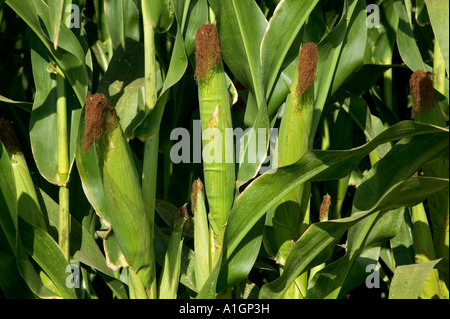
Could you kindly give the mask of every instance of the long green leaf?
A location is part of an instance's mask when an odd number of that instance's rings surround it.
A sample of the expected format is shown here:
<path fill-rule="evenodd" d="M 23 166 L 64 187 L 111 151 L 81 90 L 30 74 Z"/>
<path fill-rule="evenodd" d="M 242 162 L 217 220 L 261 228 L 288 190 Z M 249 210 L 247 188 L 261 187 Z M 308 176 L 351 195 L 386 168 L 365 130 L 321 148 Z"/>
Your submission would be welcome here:
<path fill-rule="evenodd" d="M 318 0 L 306 0 L 302 1 L 292 0 L 284 0 L 279 2 L 270 20 L 263 39 L 261 47 L 261 54 L 262 76 L 267 98 L 271 91 L 279 72 L 280 68 L 291 45 L 311 12 L 318 2 Z"/>
<path fill-rule="evenodd" d="M 431 67 L 430 67 L 424 63 L 420 52 L 416 42 L 408 16 L 407 10 L 402 0 L 394 0 L 394 7 L 397 14 L 399 18 L 399 22 L 397 34 L 397 43 L 400 55 L 401 55 L 402 59 L 409 68 L 414 71 L 418 70 L 431 71 Z"/>
<path fill-rule="evenodd" d="M 448 24 L 449 18 L 449 1 L 429 0 L 425 0 L 426 5 L 431 24 L 434 32 L 435 38 L 439 46 L 441 52 L 444 59 L 445 67 L 448 74 L 449 70 L 449 28 Z"/>
<path fill-rule="evenodd" d="M 62 19 L 65 1 L 63 0 L 47 0 L 48 8 L 49 8 L 48 12 L 50 25 L 49 32 L 54 45 L 54 49 L 57 50 L 60 30 L 61 21 Z M 61 23 L 65 23 L 64 21 Z"/>
<path fill-rule="evenodd" d="M 40 16 L 38 12 L 45 12 L 49 10 L 47 4 L 42 0 L 32 0 L 28 1 L 14 0 L 8 0 L 6 3 L 23 19 L 50 53 L 53 61 L 56 61 L 70 83 L 81 105 L 85 102 L 89 79 L 88 78 L 89 70 L 87 69 L 91 68 L 90 55 L 85 49 L 76 36 L 70 29 L 63 24 L 60 27 L 58 46 L 58 50 L 55 50 L 53 43 L 49 38 L 46 30 L 41 27 L 41 20 L 48 31 L 51 25 L 49 20 L 49 16 L 45 15 Z"/>
<path fill-rule="evenodd" d="M 85 227 L 82 226 L 77 220 L 72 217 L 70 222 L 71 228 L 70 254 L 75 259 L 96 270 L 98 270 L 108 286 L 113 290 L 117 297 L 123 299 L 127 298 L 127 294 L 125 289 L 125 285 L 120 281 L 114 278 L 114 273 L 107 265 L 105 257 L 101 252 L 96 241 Z M 58 230 L 59 228 L 59 209 L 58 204 L 43 191 L 41 189 L 39 194 L 42 199 L 42 204 L 45 210 L 50 226 Z"/>
<path fill-rule="evenodd" d="M 236 77 L 245 87 L 254 92 L 257 101 L 258 109 L 263 97 L 263 91 L 261 75 L 260 49 L 265 30 L 266 30 L 268 23 L 255 1 L 251 0 L 224 0 L 222 1 L 210 1 L 210 5 L 215 11 L 218 21 L 218 26 L 219 36 L 223 59 L 232 72 Z"/>
<path fill-rule="evenodd" d="M 356 69 L 359 66 L 363 63 L 365 49 L 365 45 L 367 37 L 367 32 L 366 21 L 367 17 L 365 9 L 366 7 L 366 1 L 358 0 L 355 8 L 347 27 L 347 31 L 337 65 L 335 74 L 331 90 L 332 95 Z M 351 55 L 351 59 L 347 58 Z"/>
<path fill-rule="evenodd" d="M 7 276 L 0 276 L 0 284 L 6 295 L 12 297 L 14 296 L 22 298 L 18 293 L 19 288 L 23 293 L 23 297 L 32 297 L 31 291 L 41 298 L 53 298 L 58 296 L 47 288 L 43 283 L 37 272 L 40 271 L 39 267 L 32 263 L 29 256 L 25 251 L 20 237 L 18 224 L 19 208 L 21 208 L 20 214 L 37 225 L 45 226 L 42 220 L 38 215 L 41 214 L 39 206 L 36 206 L 35 195 L 28 193 L 30 185 L 24 186 L 31 181 L 27 179 L 26 172 L 20 172 L 23 167 L 17 166 L 16 158 L 23 155 L 11 155 L 11 160 L 2 144 L 0 150 L 0 170 L 2 173 L 2 178 L 0 184 L 0 237 L 2 237 L 0 248 L 0 262 L 5 270 L 1 272 Z M 20 194 L 19 200 L 16 194 Z M 12 165 L 16 166 L 14 169 Z"/>
<path fill-rule="evenodd" d="M 0 226 L 11 249 L 15 250 L 17 237 L 16 237 L 18 225 L 17 208 L 17 198 L 16 194 L 14 174 L 8 153 L 2 142 L 0 145 L 0 165 L 2 176 L 0 183 Z"/>
<path fill-rule="evenodd" d="M 431 261 L 417 264 L 398 266 L 395 270 L 390 289 L 389 295 L 389 299 L 417 299 L 421 291 L 426 278 L 441 259 Z"/>
<path fill-rule="evenodd" d="M 28 287 L 18 270 L 16 256 L 17 232 L 18 225 L 17 216 L 17 205 L 15 185 L 14 175 L 9 156 L 7 151 L 2 142 L 0 142 L 0 169 L 2 176 L 0 180 L 0 265 L 2 270 L 0 274 L 0 287 L 8 298 L 21 298 L 25 296 L 31 297 Z M 21 291 L 27 293 L 21 296 Z"/>
<path fill-rule="evenodd" d="M 347 175 L 360 160 L 377 146 L 390 141 L 404 137 L 404 136 L 425 134 L 434 132 L 445 139 L 446 131 L 432 126 L 417 126 L 418 123 L 414 123 L 409 121 L 404 121 L 393 126 L 386 130 L 371 141 L 364 145 L 354 149 L 346 151 L 325 151 L 311 150 L 304 154 L 295 164 L 278 169 L 276 173 L 263 175 L 248 186 L 244 192 L 239 196 L 230 214 L 227 227 L 227 234 L 228 254 L 233 250 L 241 238 L 243 229 L 249 230 L 264 213 L 269 209 L 281 198 L 298 185 L 304 182 L 331 179 L 337 179 Z M 256 212 L 252 214 L 239 214 L 238 211 L 250 211 Z M 265 200 L 257 199 L 261 197 L 261 193 L 265 194 Z M 289 185 L 288 187 L 280 185 Z"/>
<path fill-rule="evenodd" d="M 31 41 L 31 55 L 33 74 L 36 85 L 36 95 L 34 100 L 30 123 L 30 136 L 31 144 L 36 163 L 40 173 L 49 181 L 56 184 L 63 184 L 67 181 L 60 180 L 58 172 L 58 146 L 57 123 L 56 104 L 57 106 L 56 74 L 54 73 L 52 60 L 46 49 L 33 33 L 29 33 Z M 78 124 L 81 111 L 81 106 L 78 99 L 72 94 L 66 94 L 67 103 L 69 142 L 69 164 L 73 164 L 75 148 L 75 141 L 78 131 Z M 71 92 L 70 85 L 66 82 L 67 93 Z"/>
<path fill-rule="evenodd" d="M 15 105 L 28 112 L 31 113 L 32 107 L 32 103 L 19 101 L 15 101 L 1 95 L 0 96 L 0 102 L 11 104 Z"/>
<path fill-rule="evenodd" d="M 126 46 L 125 38 L 129 38 L 139 42 L 139 11 L 135 1 L 117 0 L 106 0 L 104 3 L 104 14 L 114 49 L 118 48 L 119 45 Z"/>
<path fill-rule="evenodd" d="M 145 289 L 148 289 L 150 274 L 152 270 L 150 252 L 147 248 L 150 244 L 150 233 L 148 221 L 144 206 L 138 173 L 136 169 L 130 148 L 124 136 L 119 123 L 109 133 L 105 132 L 103 136 L 86 150 L 82 140 L 85 130 L 85 117 L 82 113 L 80 131 L 77 142 L 77 165 L 86 195 L 97 214 L 104 218 L 113 230 L 127 263 L 137 275 Z M 141 236 L 134 236 L 137 232 Z"/>
<path fill-rule="evenodd" d="M 74 288 L 69 288 L 66 284 L 67 277 L 66 268 L 69 265 L 67 261 L 58 245 L 49 234 L 40 228 L 38 228 L 27 223 L 23 220 L 20 220 L 20 233 L 22 242 L 28 254 L 39 264 L 49 277 L 55 284 L 58 290 L 62 295 L 63 298 L 73 299 L 78 297 Z"/>
<path fill-rule="evenodd" d="M 357 0 L 347 0 L 344 4 L 344 11 L 338 24 L 318 45 L 318 59 L 317 72 L 315 84 L 315 112 L 312 124 L 310 138 L 312 142 L 324 107 L 328 96 L 332 87 L 333 79 L 335 75 L 338 62 L 350 21 L 351 20 L 358 2 Z"/>

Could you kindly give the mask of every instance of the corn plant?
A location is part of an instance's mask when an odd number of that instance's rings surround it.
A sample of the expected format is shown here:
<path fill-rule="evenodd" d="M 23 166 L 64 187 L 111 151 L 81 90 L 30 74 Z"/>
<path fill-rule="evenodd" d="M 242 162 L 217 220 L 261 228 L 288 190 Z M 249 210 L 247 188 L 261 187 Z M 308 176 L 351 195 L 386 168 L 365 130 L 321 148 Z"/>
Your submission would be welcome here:
<path fill-rule="evenodd" d="M 135 299 L 322 299 L 369 298 L 410 299 L 449 298 L 449 193 L 449 56 L 448 1 L 426 0 L 83 0 L 0 0 L 1 53 L 4 58 L 0 70 L 0 298 Z"/>

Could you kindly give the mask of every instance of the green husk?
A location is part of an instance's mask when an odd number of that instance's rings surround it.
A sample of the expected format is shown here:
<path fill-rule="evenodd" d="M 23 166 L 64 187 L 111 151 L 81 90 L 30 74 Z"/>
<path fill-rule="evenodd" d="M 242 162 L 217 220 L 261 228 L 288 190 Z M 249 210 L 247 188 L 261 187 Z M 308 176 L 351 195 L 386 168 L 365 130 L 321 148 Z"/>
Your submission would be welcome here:
<path fill-rule="evenodd" d="M 21 217 L 28 223 L 46 230 L 47 229 L 39 203 L 36 191 L 24 155 L 21 150 L 19 142 L 11 125 L 7 120 L 0 119 L 0 139 L 3 143 L 9 154 L 14 174 L 15 185 L 18 205 L 18 211 Z"/>
<path fill-rule="evenodd" d="M 152 263 L 153 253 L 149 249 L 151 245 L 151 238 L 149 218 L 146 212 L 139 177 L 131 150 L 125 137 L 114 109 L 104 95 L 96 94 L 88 96 L 80 133 L 77 150 L 77 165 L 85 193 L 88 199 L 98 215 L 105 220 L 114 233 L 115 238 L 125 259 L 122 264 L 129 266 L 129 279 L 132 283 L 130 296 L 138 298 L 147 298 L 151 296 L 152 274 L 154 270 Z"/>
<path fill-rule="evenodd" d="M 310 133 L 314 109 L 314 83 L 318 58 L 316 45 L 312 42 L 301 46 L 297 69 L 294 75 L 290 93 L 287 98 L 283 116 L 281 122 L 278 143 L 278 167 L 286 166 L 295 163 L 310 147 Z M 279 202 L 274 214 L 273 221 L 275 239 L 279 249 L 276 258 L 279 264 L 283 265 L 294 243 L 309 226 L 309 210 L 310 184 L 306 183 L 293 190 Z M 294 284 L 285 295 L 286 298 L 297 298 L 303 296 L 306 292 L 299 293 L 299 287 L 306 287 L 307 280 L 305 273 L 296 285 Z"/>
<path fill-rule="evenodd" d="M 226 128 L 232 128 L 230 101 L 226 79 L 221 59 L 219 42 L 216 27 L 211 24 L 204 24 L 198 30 L 196 36 L 196 78 L 198 85 L 199 107 L 203 136 L 202 140 L 203 150 L 203 167 L 205 183 L 205 190 L 209 207 L 209 218 L 214 236 L 214 249 L 217 257 L 221 248 L 226 221 L 233 202 L 235 186 L 235 175 L 233 138 L 226 135 Z M 214 158 L 210 160 L 213 153 Z"/>
<path fill-rule="evenodd" d="M 425 123 L 435 125 L 441 127 L 447 127 L 441 110 L 438 104 L 430 74 L 423 71 L 419 70 L 414 72 L 410 79 L 410 85 L 413 102 L 413 116 L 417 122 Z M 448 190 L 432 195 L 429 199 L 431 222 L 434 230 L 433 234 L 437 257 L 449 257 L 448 249 L 449 245 L 448 236 L 449 209 Z M 449 178 L 449 160 L 434 161 L 423 168 L 424 175 L 444 178 Z"/>
<path fill-rule="evenodd" d="M 441 110 L 437 102 L 437 98 L 434 91 L 434 85 L 429 73 L 419 70 L 413 73 L 410 79 L 410 86 L 413 103 L 413 107 L 412 114 L 417 122 L 425 123 L 435 125 L 441 127 L 447 127 Z M 434 253 L 438 257 L 449 257 L 449 197 L 448 188 L 435 193 L 428 198 L 428 202 L 430 213 L 430 221 L 433 230 L 432 232 L 434 247 L 434 252 L 430 251 L 433 247 L 428 245 L 428 250 L 423 245 L 417 253 L 430 259 L 434 259 Z M 422 168 L 425 176 L 445 178 L 449 178 L 449 159 L 431 162 Z M 424 227 L 417 229 L 415 235 L 419 242 L 428 242 L 429 233 L 431 230 Z M 434 280 L 428 278 L 422 291 L 423 294 L 430 291 L 436 291 Z M 442 279 L 440 282 L 441 292 L 441 296 L 448 298 L 448 292 Z M 429 277 L 436 276 L 436 271 L 433 271 Z"/>
<path fill-rule="evenodd" d="M 159 289 L 159 299 L 177 299 L 177 292 L 180 275 L 181 263 L 181 257 L 184 238 L 183 235 L 183 231 L 187 225 L 188 220 L 188 215 L 185 205 L 177 211 L 177 215 L 174 222 L 174 228 L 168 244 L 167 251 L 166 251 Z"/>
<path fill-rule="evenodd" d="M 209 230 L 205 202 L 204 187 L 200 179 L 197 179 L 193 184 L 193 189 L 191 198 L 192 206 L 192 211 L 194 215 L 194 241 L 195 263 L 195 272 L 196 286 L 199 291 L 206 281 L 211 271 L 209 239 Z"/>
<path fill-rule="evenodd" d="M 315 72 L 317 60 L 317 50 L 314 43 L 304 45 L 300 51 L 299 62 L 291 87 L 291 92 L 287 98 L 283 116 L 281 121 L 278 141 L 279 161 L 278 163 L 279 167 L 286 166 L 294 163 L 310 148 L 309 141 L 309 136 L 314 108 L 314 86 Z M 299 187 L 294 190 L 280 202 L 274 216 L 274 227 L 281 227 L 275 233 L 276 238 L 281 250 L 280 262 L 286 258 L 292 244 L 294 240 L 300 236 L 309 224 L 308 215 L 306 212 L 309 200 L 309 185 Z M 283 228 L 288 229 L 288 231 L 282 231 Z M 301 199 L 305 196 L 305 200 Z"/>

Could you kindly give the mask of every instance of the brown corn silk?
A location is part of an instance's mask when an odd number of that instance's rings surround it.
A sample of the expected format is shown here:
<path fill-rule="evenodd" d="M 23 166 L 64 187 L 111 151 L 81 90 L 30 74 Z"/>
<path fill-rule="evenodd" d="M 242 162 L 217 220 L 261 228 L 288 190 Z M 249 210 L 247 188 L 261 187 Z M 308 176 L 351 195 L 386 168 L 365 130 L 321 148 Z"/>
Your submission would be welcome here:
<path fill-rule="evenodd" d="M 117 126 L 119 120 L 114 109 L 110 104 L 106 96 L 98 93 L 94 94 L 89 93 L 86 100 L 85 119 L 85 131 L 82 139 L 83 151 L 84 153 L 90 148 L 94 141 L 99 139 L 103 135 L 108 133 Z"/>
<path fill-rule="evenodd" d="M 176 221 L 174 224 L 174 228 L 176 224 L 182 220 L 183 220 L 183 232 L 188 228 L 189 224 L 189 215 L 187 209 L 187 204 L 185 204 L 179 208 L 178 209 L 175 213 Z"/>
<path fill-rule="evenodd" d="M 319 219 L 320 221 L 324 221 L 328 220 L 328 216 L 329 210 L 331 203 L 331 199 L 330 195 L 326 194 L 323 198 L 322 205 L 321 203 L 319 214 Z"/>
<path fill-rule="evenodd" d="M 192 186 L 193 186 L 193 190 L 192 195 L 193 193 L 191 207 L 192 212 L 195 212 L 197 204 L 197 199 L 198 193 L 200 190 L 203 194 L 204 192 L 204 186 L 199 177 L 194 182 Z"/>
<path fill-rule="evenodd" d="M 219 44 L 218 32 L 215 25 L 211 24 L 203 24 L 198 30 L 196 34 L 195 40 L 196 46 L 196 64 L 195 77 L 197 81 L 201 81 L 203 79 L 207 77 L 211 70 L 218 65 L 221 59 L 221 50 Z"/>
<path fill-rule="evenodd" d="M 298 72 L 298 83 L 296 92 L 299 97 L 302 94 L 309 88 L 314 84 L 316 73 L 317 64 L 318 56 L 317 47 L 315 43 L 311 42 L 305 44 L 301 47 L 299 55 Z"/>
<path fill-rule="evenodd" d="M 413 117 L 416 112 L 429 110 L 434 106 L 437 101 L 434 92 L 433 83 L 428 72 L 418 70 L 413 73 L 409 81 L 412 99 L 413 100 L 412 109 L 412 113 Z"/>

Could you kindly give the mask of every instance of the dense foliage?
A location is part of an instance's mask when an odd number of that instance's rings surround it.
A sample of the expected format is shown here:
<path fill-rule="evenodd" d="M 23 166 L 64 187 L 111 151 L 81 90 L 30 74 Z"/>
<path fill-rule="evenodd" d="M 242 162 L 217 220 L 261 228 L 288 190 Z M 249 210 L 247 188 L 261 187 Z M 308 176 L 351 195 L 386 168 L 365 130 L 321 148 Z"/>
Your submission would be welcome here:
<path fill-rule="evenodd" d="M 449 152 L 449 46 L 449 1 L 435 0 L 29 0 L 0 0 L 0 252 L 0 298 L 320 298 L 448 298 L 449 240 Z"/>

